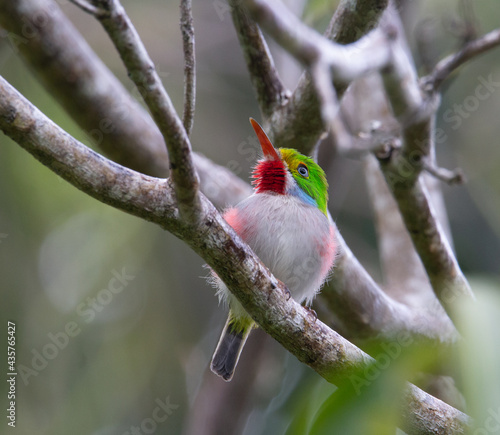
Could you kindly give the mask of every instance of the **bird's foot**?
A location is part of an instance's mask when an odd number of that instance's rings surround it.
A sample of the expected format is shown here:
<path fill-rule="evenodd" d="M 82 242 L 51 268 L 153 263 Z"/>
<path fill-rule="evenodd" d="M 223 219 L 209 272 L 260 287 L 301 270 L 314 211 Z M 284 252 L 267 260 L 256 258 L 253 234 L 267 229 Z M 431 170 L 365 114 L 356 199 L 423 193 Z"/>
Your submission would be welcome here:
<path fill-rule="evenodd" d="M 286 301 L 290 301 L 289 300 L 291 297 L 291 293 L 289 289 L 285 286 L 285 291 L 284 289 L 286 297 Z"/>
<path fill-rule="evenodd" d="M 313 316 L 314 320 L 314 324 L 317 321 L 318 317 L 318 316 L 315 310 L 310 307 L 306 305 L 304 305 L 304 307 L 307 311 L 309 315 Z"/>

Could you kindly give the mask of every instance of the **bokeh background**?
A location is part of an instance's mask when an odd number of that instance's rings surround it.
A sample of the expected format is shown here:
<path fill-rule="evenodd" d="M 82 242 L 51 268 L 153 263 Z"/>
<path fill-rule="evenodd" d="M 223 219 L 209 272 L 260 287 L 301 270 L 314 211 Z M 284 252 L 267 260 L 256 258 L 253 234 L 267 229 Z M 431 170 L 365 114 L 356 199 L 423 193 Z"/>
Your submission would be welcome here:
<path fill-rule="evenodd" d="M 63 181 L 2 134 L 0 138 L 0 269 L 1 373 L 6 371 L 6 321 L 16 322 L 17 364 L 27 368 L 17 378 L 17 426 L 13 434 L 126 434 L 136 425 L 145 433 L 171 434 L 200 433 L 200 410 L 210 415 L 211 392 L 200 398 L 206 371 L 226 315 L 205 278 L 204 261 L 176 238 L 153 225 L 103 205 Z M 474 59 L 448 81 L 437 120 L 447 139 L 438 145 L 438 163 L 444 167 L 462 167 L 468 181 L 464 186 L 443 186 L 457 256 L 478 297 L 477 306 L 464 308 L 463 321 L 474 340 L 461 347 L 456 366 L 469 409 L 480 424 L 493 412 L 499 413 L 499 355 L 500 187 L 500 49 Z M 327 433 L 328 418 L 335 418 L 339 434 L 390 433 L 381 421 L 393 415 L 392 408 L 379 405 L 392 394 L 392 373 L 413 367 L 412 358 L 402 358 L 381 374 L 363 399 L 332 394 L 336 389 L 282 350 L 278 344 L 269 339 L 264 345 L 265 359 L 250 391 L 241 392 L 230 406 L 217 411 L 240 417 L 240 434 L 304 433 L 313 418 L 317 433 Z M 260 116 L 229 13 L 221 1 L 193 1 L 197 63 L 197 106 L 192 140 L 193 148 L 220 164 L 237 167 L 238 175 L 247 181 L 253 160 L 237 148 L 252 132 L 247 118 Z M 327 149 L 328 161 L 323 162 L 330 184 L 330 210 L 345 239 L 363 264 L 376 278 L 380 277 L 375 229 L 360 161 L 333 156 Z M 177 2 L 150 1 L 122 1 L 141 35 L 179 112 L 182 107 L 183 61 Z M 420 72 L 425 73 L 425 58 L 438 59 L 460 47 L 462 3 L 450 0 L 438 2 L 413 0 L 405 8 L 406 31 Z M 4 37 L 0 38 L 0 73 L 43 112 L 79 140 L 93 146 L 87 134 L 80 129 L 42 87 Z M 99 23 L 69 3 L 60 2 L 65 12 L 112 71 L 132 90 L 132 86 L 116 53 Z M 472 17 L 480 35 L 499 26 L 498 1 L 486 0 L 474 4 Z M 323 31 L 337 2 L 314 0 L 301 13 L 305 21 Z M 301 67 L 271 43 L 282 78 L 293 89 Z M 484 101 L 474 97 L 475 88 L 491 75 L 494 84 Z M 7 386 L 0 385 L 0 409 L 7 409 Z M 169 414 L 154 411 L 163 402 Z M 242 358 L 251 360 L 254 354 L 244 352 Z M 235 376 L 247 376 L 242 366 Z M 120 285 L 109 283 L 118 275 Z"/>

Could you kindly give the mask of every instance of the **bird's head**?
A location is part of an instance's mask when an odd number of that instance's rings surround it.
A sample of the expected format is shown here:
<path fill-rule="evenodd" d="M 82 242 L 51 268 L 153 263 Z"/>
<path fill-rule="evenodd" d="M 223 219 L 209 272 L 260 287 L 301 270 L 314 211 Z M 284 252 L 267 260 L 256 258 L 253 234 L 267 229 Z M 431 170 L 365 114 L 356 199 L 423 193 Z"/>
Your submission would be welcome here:
<path fill-rule="evenodd" d="M 253 118 L 249 119 L 258 137 L 263 153 L 263 158 L 259 160 L 253 171 L 253 184 L 257 193 L 271 193 L 296 196 L 306 203 L 315 206 L 326 215 L 327 214 L 328 186 L 324 172 L 321 167 L 310 158 L 293 149 L 283 148 L 275 149 L 263 129 Z"/>

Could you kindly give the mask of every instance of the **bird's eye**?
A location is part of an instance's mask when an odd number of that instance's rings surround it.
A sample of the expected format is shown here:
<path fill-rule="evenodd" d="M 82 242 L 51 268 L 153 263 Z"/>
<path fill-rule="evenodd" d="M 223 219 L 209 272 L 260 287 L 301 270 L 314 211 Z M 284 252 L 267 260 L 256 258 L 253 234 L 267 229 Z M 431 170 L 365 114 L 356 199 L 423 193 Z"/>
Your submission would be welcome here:
<path fill-rule="evenodd" d="M 297 170 L 299 174 L 303 177 L 307 178 L 309 176 L 309 172 L 308 171 L 307 166 L 301 163 L 301 164 L 298 165 Z"/>

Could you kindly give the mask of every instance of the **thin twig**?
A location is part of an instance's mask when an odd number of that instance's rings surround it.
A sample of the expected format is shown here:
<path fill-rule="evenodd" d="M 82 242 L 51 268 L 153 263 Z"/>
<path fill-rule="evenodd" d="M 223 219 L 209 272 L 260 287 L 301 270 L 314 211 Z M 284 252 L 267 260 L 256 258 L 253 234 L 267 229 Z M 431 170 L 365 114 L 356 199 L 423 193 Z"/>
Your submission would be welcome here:
<path fill-rule="evenodd" d="M 130 77 L 136 85 L 151 113 L 165 140 L 170 160 L 171 177 L 173 181 L 180 212 L 188 219 L 194 221 L 199 218 L 198 214 L 201 210 L 198 195 L 199 181 L 193 162 L 190 142 L 185 130 L 149 56 L 136 30 L 125 11 L 118 0 L 99 0 L 99 4 L 109 12 L 108 16 L 98 17 L 116 47 L 126 67 Z"/>
<path fill-rule="evenodd" d="M 101 17 L 108 15 L 108 12 L 101 8 L 97 6 L 92 5 L 92 4 L 85 0 L 70 0 L 71 4 L 72 3 L 84 11 L 98 18 Z"/>
<path fill-rule="evenodd" d="M 431 92 L 436 92 L 445 80 L 449 77 L 451 73 L 469 60 L 487 51 L 500 45 L 500 28 L 488 33 L 479 38 L 467 43 L 461 50 L 441 60 L 435 67 L 431 74 L 422 79 L 422 83 L 426 91 Z"/>
<path fill-rule="evenodd" d="M 183 38 L 184 66 L 184 101 L 183 124 L 187 134 L 189 136 L 193 126 L 195 110 L 196 90 L 196 83 L 195 40 L 192 12 L 192 0 L 180 0 L 180 7 L 181 15 L 180 22 L 180 26 Z"/>
<path fill-rule="evenodd" d="M 446 183 L 451 185 L 456 184 L 462 184 L 466 181 L 465 176 L 461 168 L 457 168 L 452 170 L 434 165 L 424 161 L 423 169 L 436 178 Z"/>
<path fill-rule="evenodd" d="M 284 105 L 288 101 L 290 94 L 289 90 L 283 84 L 275 67 L 273 59 L 266 42 L 259 28 L 249 15 L 245 7 L 241 5 L 241 0 L 230 0 L 232 18 L 246 62 L 247 66 L 254 89 L 256 93 L 260 108 L 264 118 L 268 118 L 277 107 Z"/>

